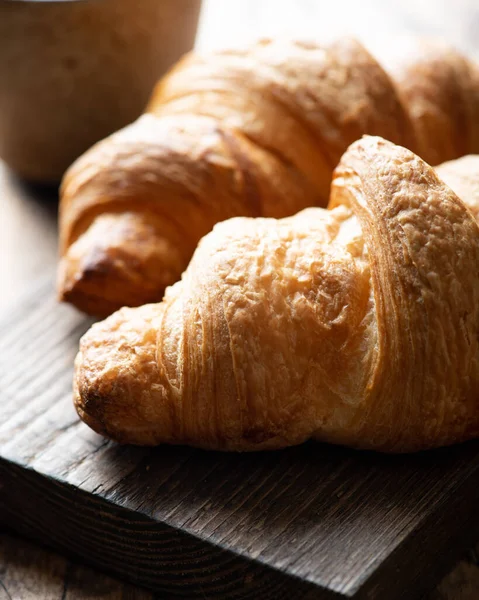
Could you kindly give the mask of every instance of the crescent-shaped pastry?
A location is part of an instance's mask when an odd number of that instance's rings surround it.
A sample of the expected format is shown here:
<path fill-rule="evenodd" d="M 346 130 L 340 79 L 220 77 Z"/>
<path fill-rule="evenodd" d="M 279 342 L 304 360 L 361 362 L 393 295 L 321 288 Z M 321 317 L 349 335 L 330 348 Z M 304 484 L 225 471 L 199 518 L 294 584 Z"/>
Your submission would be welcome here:
<path fill-rule="evenodd" d="M 201 241 L 181 281 L 169 288 L 162 303 L 122 309 L 91 328 L 82 339 L 75 370 L 75 404 L 82 419 L 96 431 L 121 442 L 140 444 L 184 444 L 220 450 L 255 450 L 281 448 L 312 439 L 390 452 L 407 452 L 451 444 L 479 436 L 479 228 L 472 211 L 479 203 L 469 195 L 469 209 L 426 163 L 409 150 L 377 137 L 365 137 L 350 146 L 335 171 L 328 209 L 311 208 L 285 219 L 235 218 L 219 224 Z"/>
<path fill-rule="evenodd" d="M 60 216 L 61 256 L 59 279 L 59 297 L 88 312 L 102 317 L 125 305 L 134 306 L 162 299 L 166 287 L 177 281 L 188 264 L 200 238 L 211 230 L 215 223 L 235 216 L 283 218 L 309 206 L 327 206 L 332 173 L 345 149 L 364 134 L 378 135 L 408 148 L 433 165 L 467 154 L 479 153 L 479 71 L 475 64 L 442 44 L 419 41 L 416 48 L 403 51 L 401 61 L 385 60 L 384 68 L 357 40 L 341 39 L 329 46 L 303 42 L 263 41 L 245 49 L 217 52 L 204 56 L 189 54 L 158 84 L 144 117 L 93 147 L 70 168 L 63 181 Z"/>

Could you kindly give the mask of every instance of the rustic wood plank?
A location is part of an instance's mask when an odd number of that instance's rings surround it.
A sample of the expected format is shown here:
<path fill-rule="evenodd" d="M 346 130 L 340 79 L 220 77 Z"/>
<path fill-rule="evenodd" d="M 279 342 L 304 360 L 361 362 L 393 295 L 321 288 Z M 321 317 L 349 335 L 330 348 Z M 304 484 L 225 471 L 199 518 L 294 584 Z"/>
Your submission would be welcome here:
<path fill-rule="evenodd" d="M 60 556 L 5 533 L 0 533 L 0 600 L 83 600 L 89 598 L 100 600 L 153 600 L 153 593 L 129 585 L 92 570 L 73 563 Z"/>
<path fill-rule="evenodd" d="M 1 287 L 0 302 L 0 315 L 17 301 L 19 292 L 26 289 L 57 260 L 57 215 L 58 199 L 56 190 L 48 187 L 33 187 L 18 179 L 0 162 L 0 283 Z"/>
<path fill-rule="evenodd" d="M 0 516 L 23 534 L 48 542 L 61 551 L 169 597 L 207 598 L 303 598 L 362 597 L 375 598 L 418 597 L 438 580 L 455 558 L 479 537 L 479 524 L 475 510 L 479 496 L 479 443 L 411 456 L 392 457 L 311 443 L 280 452 L 241 455 L 198 451 L 188 448 L 161 447 L 156 449 L 124 447 L 106 441 L 78 421 L 71 402 L 72 361 L 81 335 L 90 322 L 71 307 L 56 304 L 51 281 L 35 292 L 35 299 L 28 300 L 24 319 L 19 306 L 13 326 L 10 319 L 0 329 L 0 396 L 3 410 L 0 422 Z"/>
<path fill-rule="evenodd" d="M 101 573 L 74 563 L 60 556 L 12 535 L 2 532 L 0 536 L 0 600 L 85 600 L 90 598 L 98 600 L 153 600 L 162 598 L 147 591 L 113 579 Z M 478 547 L 476 551 L 471 551 L 425 600 L 477 600 L 479 585 Z"/>

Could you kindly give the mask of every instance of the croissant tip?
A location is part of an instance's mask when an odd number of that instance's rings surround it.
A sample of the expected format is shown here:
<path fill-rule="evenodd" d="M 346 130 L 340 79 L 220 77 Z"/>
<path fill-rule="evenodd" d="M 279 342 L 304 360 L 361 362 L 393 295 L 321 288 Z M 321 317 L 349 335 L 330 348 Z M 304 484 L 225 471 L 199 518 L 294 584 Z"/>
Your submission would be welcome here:
<path fill-rule="evenodd" d="M 106 438 L 119 443 L 128 443 L 131 441 L 123 433 L 120 427 L 111 429 L 111 407 L 114 403 L 114 399 L 110 389 L 100 386 L 93 380 L 84 374 L 83 369 L 85 356 L 81 349 L 75 358 L 75 370 L 73 382 L 73 403 L 76 411 L 80 419 L 90 428 L 96 433 Z M 88 341 L 89 333 L 85 334 L 85 342 L 80 342 L 80 349 L 84 344 L 88 347 Z M 117 412 L 114 408 L 113 413 Z"/>
<path fill-rule="evenodd" d="M 74 407 L 81 421 L 96 433 L 106 438 L 119 443 L 127 443 L 128 439 L 122 439 L 121 432 L 116 432 L 115 436 L 111 435 L 105 423 L 104 412 L 104 405 L 110 400 L 106 397 L 103 397 L 87 386 L 81 389 L 76 378 L 74 384 Z"/>
<path fill-rule="evenodd" d="M 149 214 L 127 212 L 119 214 L 105 214 L 94 220 L 83 234 L 69 246 L 61 259 L 58 275 L 58 288 L 61 299 L 71 303 L 81 310 L 95 316 L 106 316 L 124 306 L 139 306 L 152 302 L 159 302 L 162 298 L 166 287 L 178 280 L 186 265 L 178 245 L 162 235 L 161 228 L 157 228 Z"/>
<path fill-rule="evenodd" d="M 81 376 L 82 354 L 81 349 L 75 358 L 75 372 L 73 380 L 73 403 L 78 415 L 82 421 L 97 433 L 105 436 L 106 432 L 99 410 L 102 403 L 98 401 L 97 395 L 89 393 L 89 386 L 84 386 L 84 381 Z"/>
<path fill-rule="evenodd" d="M 102 294 L 96 295 L 92 284 L 92 277 L 93 273 L 85 270 L 78 270 L 73 277 L 67 259 L 63 258 L 60 263 L 57 284 L 57 295 L 58 301 L 71 304 L 83 312 L 96 317 L 104 318 L 122 306 L 120 303 L 109 302 Z"/>
<path fill-rule="evenodd" d="M 84 409 L 84 404 L 82 399 L 79 395 L 78 400 L 76 397 L 74 404 L 78 415 L 83 422 L 94 431 L 99 434 L 103 436 L 107 436 L 107 433 L 103 424 L 102 425 L 102 421 L 92 414 Z"/>
<path fill-rule="evenodd" d="M 81 311 L 93 316 L 104 318 L 126 305 L 133 307 L 161 300 L 165 288 L 149 280 L 148 273 L 143 272 L 135 262 L 125 253 L 119 255 L 113 250 L 107 252 L 94 246 L 86 254 L 78 252 L 78 247 L 74 252 L 69 250 L 60 262 L 57 285 L 59 300 L 72 304 Z"/>

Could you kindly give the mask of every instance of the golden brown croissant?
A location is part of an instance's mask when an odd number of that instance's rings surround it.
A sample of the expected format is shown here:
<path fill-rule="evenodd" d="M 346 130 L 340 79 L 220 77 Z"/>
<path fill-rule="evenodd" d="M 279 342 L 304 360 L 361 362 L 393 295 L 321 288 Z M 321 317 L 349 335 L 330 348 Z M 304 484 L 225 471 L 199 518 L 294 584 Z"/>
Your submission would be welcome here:
<path fill-rule="evenodd" d="M 218 224 L 200 243 L 181 281 L 169 288 L 162 303 L 122 309 L 90 329 L 82 339 L 75 370 L 75 404 L 82 419 L 96 431 L 121 442 L 140 444 L 189 444 L 200 447 L 227 450 L 275 449 L 303 442 L 309 438 L 363 448 L 402 452 L 450 444 L 479 436 L 479 227 L 470 210 L 439 178 L 434 169 L 408 150 L 376 137 L 366 137 L 350 146 L 335 171 L 328 209 L 310 208 L 284 220 L 237 218 Z M 467 189 L 469 207 L 479 209 L 479 196 L 474 185 Z M 454 165 L 445 165 L 448 172 L 454 172 Z"/>
<path fill-rule="evenodd" d="M 199 239 L 219 221 L 238 215 L 285 217 L 311 205 L 326 206 L 332 173 L 346 147 L 365 133 L 379 135 L 411 149 L 433 165 L 469 153 L 479 152 L 479 76 L 477 67 L 456 52 L 440 45 L 421 42 L 419 50 L 408 53 L 404 63 L 387 61 L 388 74 L 357 40 L 343 39 L 326 47 L 304 42 L 263 41 L 245 50 L 216 52 L 205 57 L 189 54 L 157 87 L 146 114 L 130 126 L 96 145 L 72 166 L 63 181 L 60 223 L 62 257 L 59 272 L 59 296 L 89 313 L 105 315 L 124 305 L 136 305 L 161 299 L 166 286 L 175 282 L 187 265 Z"/>

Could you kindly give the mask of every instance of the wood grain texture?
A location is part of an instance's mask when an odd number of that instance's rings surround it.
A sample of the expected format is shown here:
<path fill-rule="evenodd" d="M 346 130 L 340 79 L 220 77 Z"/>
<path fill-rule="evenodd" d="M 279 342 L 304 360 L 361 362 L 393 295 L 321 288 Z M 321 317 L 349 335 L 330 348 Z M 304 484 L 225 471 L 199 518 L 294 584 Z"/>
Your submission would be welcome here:
<path fill-rule="evenodd" d="M 81 600 L 87 598 L 94 598 L 98 600 L 154 600 L 152 593 L 132 586 L 71 562 L 56 554 L 43 550 L 25 541 L 5 533 L 0 533 L 0 600 Z"/>
<path fill-rule="evenodd" d="M 0 160 L 0 314 L 4 313 L 18 298 L 18 293 L 25 289 L 47 269 L 51 269 L 57 258 L 57 220 L 58 200 L 56 188 L 32 186 L 15 177 Z"/>
<path fill-rule="evenodd" d="M 257 454 L 224 454 L 169 447 L 150 449 L 118 446 L 97 436 L 78 420 L 71 404 L 72 362 L 80 336 L 90 322 L 70 307 L 56 304 L 50 283 L 40 286 L 0 328 L 0 390 L 2 417 L 0 424 L 0 516 L 17 530 L 107 571 L 170 597 L 203 598 L 387 598 L 418 597 L 432 586 L 459 555 L 479 537 L 476 508 L 479 497 L 479 443 L 418 455 L 394 457 L 358 452 L 312 443 L 280 452 Z"/>
<path fill-rule="evenodd" d="M 82 599 L 111 600 L 163 600 L 165 596 L 155 594 L 114 579 L 102 573 L 83 566 L 12 535 L 2 532 L 0 536 L 0 600 L 78 600 Z M 470 551 L 425 600 L 477 600 L 479 587 L 479 545 L 476 550 Z"/>

